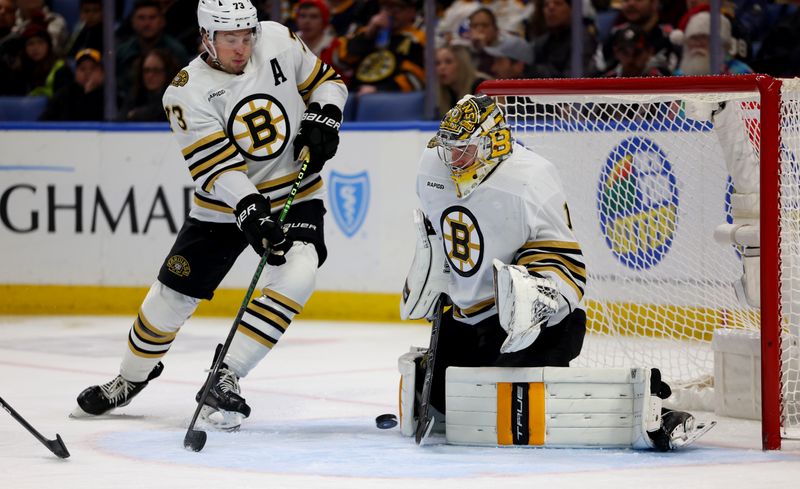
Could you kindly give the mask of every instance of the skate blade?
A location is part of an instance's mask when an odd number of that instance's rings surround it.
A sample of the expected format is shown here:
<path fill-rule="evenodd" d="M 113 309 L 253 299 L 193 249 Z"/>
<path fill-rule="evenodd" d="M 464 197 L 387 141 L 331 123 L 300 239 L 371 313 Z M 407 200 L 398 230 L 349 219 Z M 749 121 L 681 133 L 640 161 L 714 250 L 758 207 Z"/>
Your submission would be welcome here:
<path fill-rule="evenodd" d="M 208 429 L 227 432 L 234 432 L 240 429 L 241 423 L 244 418 L 241 413 L 228 411 L 220 410 L 204 405 L 201 409 L 199 418 Z"/>
<path fill-rule="evenodd" d="M 76 406 L 74 410 L 69 414 L 69 418 L 77 419 L 88 418 L 95 418 L 103 415 L 96 415 L 88 413 L 81 408 L 80 406 Z M 106 414 L 108 413 L 103 413 Z"/>
<path fill-rule="evenodd" d="M 672 439 L 671 444 L 673 449 L 676 450 L 685 448 L 691 445 L 698 439 L 713 428 L 718 423 L 715 421 L 708 421 L 710 422 L 698 423 L 694 425 L 690 431 L 681 433 L 678 437 Z"/>

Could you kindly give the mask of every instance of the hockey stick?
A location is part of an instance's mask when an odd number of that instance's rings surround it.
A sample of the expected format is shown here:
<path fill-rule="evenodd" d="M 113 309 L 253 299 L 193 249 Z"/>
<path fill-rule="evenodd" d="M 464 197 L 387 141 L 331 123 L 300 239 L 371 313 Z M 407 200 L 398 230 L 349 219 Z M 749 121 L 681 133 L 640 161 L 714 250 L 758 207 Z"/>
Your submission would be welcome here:
<path fill-rule="evenodd" d="M 446 294 L 440 294 L 435 305 L 434 318 L 433 318 L 429 348 L 427 354 L 427 361 L 422 391 L 419 403 L 419 410 L 418 421 L 415 434 L 415 441 L 418 446 L 428 436 L 434 424 L 434 420 L 429 411 L 431 390 L 432 385 L 434 364 L 443 312 L 445 306 L 448 300 Z"/>
<path fill-rule="evenodd" d="M 196 422 L 211 388 L 212 380 L 219 370 L 238 328 L 239 323 L 244 313 L 258 282 L 271 250 L 269 246 L 262 255 L 258 265 L 239 310 L 227 337 L 210 371 L 196 408 L 184 439 L 184 448 L 197 452 L 202 451 L 207 439 L 207 432 L 193 428 Z M 308 147 L 304 147 L 300 152 L 301 167 L 292 187 L 279 217 L 279 225 L 283 223 L 298 191 L 306 172 L 309 161 Z"/>
<path fill-rule="evenodd" d="M 35 429 L 4 400 L 0 397 L 0 405 L 16 420 L 53 453 L 60 458 L 68 458 L 70 454 L 61 437 L 56 433 L 56 440 L 49 440 L 46 438 Z"/>

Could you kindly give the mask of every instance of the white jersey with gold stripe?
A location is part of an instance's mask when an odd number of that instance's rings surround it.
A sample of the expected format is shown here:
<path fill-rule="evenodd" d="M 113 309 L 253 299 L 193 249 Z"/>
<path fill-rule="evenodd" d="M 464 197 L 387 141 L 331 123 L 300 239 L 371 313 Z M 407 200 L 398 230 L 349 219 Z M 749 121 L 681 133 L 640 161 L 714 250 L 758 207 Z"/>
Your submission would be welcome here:
<path fill-rule="evenodd" d="M 178 73 L 164 94 L 163 104 L 189 170 L 196 186 L 190 215 L 200 220 L 215 222 L 234 222 L 233 211 L 234 202 L 227 202 L 215 191 L 214 183 L 224 172 L 243 171 L 258 191 L 270 197 L 273 211 L 282 207 L 300 167 L 293 158 L 293 141 L 308 103 L 332 104 L 343 108 L 348 91 L 337 73 L 318 58 L 286 26 L 273 22 L 262 22 L 260 35 L 254 45 L 252 55 L 242 74 L 233 75 L 209 66 L 201 55 Z M 319 174 L 306 175 L 295 202 L 321 197 L 323 183 Z"/>
<path fill-rule="evenodd" d="M 524 265 L 531 274 L 553 279 L 564 298 L 562 308 L 550 319 L 549 324 L 557 324 L 573 309 L 581 306 L 586 282 L 586 273 L 580 248 L 573 233 L 562 185 L 555 167 L 548 161 L 519 144 L 514 144 L 513 155 L 503 162 L 466 198 L 458 198 L 449 170 L 439 158 L 435 148 L 426 149 L 421 159 L 417 182 L 417 192 L 424 211 L 438 235 L 442 236 L 446 255 L 451 268 L 449 294 L 454 306 L 454 318 L 465 323 L 474 324 L 497 312 L 495 305 L 492 260 L 496 258 L 506 264 Z"/>

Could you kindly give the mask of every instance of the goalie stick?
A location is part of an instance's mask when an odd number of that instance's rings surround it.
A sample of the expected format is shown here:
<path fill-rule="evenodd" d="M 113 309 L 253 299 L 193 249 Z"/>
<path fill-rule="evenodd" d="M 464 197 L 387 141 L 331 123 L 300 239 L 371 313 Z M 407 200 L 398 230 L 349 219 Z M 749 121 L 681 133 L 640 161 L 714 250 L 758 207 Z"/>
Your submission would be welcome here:
<path fill-rule="evenodd" d="M 60 458 L 68 458 L 70 454 L 61 437 L 56 433 L 56 440 L 49 440 L 46 438 L 35 429 L 4 400 L 0 397 L 0 405 L 16 420 L 54 454 Z"/>
<path fill-rule="evenodd" d="M 211 388 L 212 380 L 218 372 L 235 335 L 240 321 L 255 289 L 271 250 L 270 245 L 262 255 L 258 265 L 239 310 L 227 337 L 209 373 L 184 439 L 184 448 L 197 452 L 201 451 L 205 445 L 207 438 L 206 432 L 194 428 L 200 413 Z M 307 147 L 303 147 L 299 156 L 302 163 L 300 170 L 289 193 L 279 217 L 279 224 L 283 223 L 287 215 L 302 182 L 309 163 L 309 151 Z"/>
<path fill-rule="evenodd" d="M 417 445 L 421 445 L 423 440 L 429 435 L 433 427 L 435 419 L 430 415 L 430 399 L 436 351 L 441 324 L 443 311 L 448 299 L 445 294 L 440 294 L 434 307 L 434 317 L 432 323 L 430 343 L 427 353 L 427 359 L 422 391 L 419 402 L 418 415 L 418 420 L 415 435 L 415 440 Z"/>

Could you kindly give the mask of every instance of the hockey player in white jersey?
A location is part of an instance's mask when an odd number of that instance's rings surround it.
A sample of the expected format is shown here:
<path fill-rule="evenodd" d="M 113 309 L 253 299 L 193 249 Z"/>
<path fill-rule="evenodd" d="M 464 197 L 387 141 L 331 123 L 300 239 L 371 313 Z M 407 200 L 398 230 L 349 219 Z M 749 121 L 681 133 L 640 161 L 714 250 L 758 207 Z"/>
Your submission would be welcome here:
<path fill-rule="evenodd" d="M 551 163 L 515 142 L 502 112 L 491 97 L 467 95 L 445 115 L 438 131 L 422 155 L 417 180 L 417 194 L 437 240 L 448 262 L 450 271 L 445 291 L 454 305 L 445 314 L 441 326 L 430 405 L 441 411 L 444 407 L 444 373 L 447 366 L 565 366 L 580 353 L 585 332 L 586 317 L 582 302 L 586 273 L 580 246 L 572 232 L 567 204 L 557 172 Z M 536 309 L 524 313 L 511 302 L 512 287 L 497 296 L 494 285 L 494 275 L 510 285 L 515 281 L 530 283 L 536 295 L 529 297 Z M 414 316 L 414 308 L 429 308 L 408 296 L 402 306 L 404 317 Z"/>
<path fill-rule="evenodd" d="M 319 59 L 286 26 L 273 22 L 258 22 L 256 12 L 249 0 L 198 0 L 198 21 L 205 51 L 177 74 L 163 97 L 163 105 L 195 186 L 190 213 L 143 303 L 130 330 L 118 377 L 105 384 L 88 388 L 79 395 L 77 415 L 99 415 L 126 404 L 164 369 L 160 359 L 167 353 L 181 326 L 193 314 L 201 299 L 209 299 L 242 251 L 250 245 L 259 255 L 272 246 L 260 287 L 264 294 L 249 303 L 201 413 L 202 418 L 220 429 L 236 429 L 251 410 L 240 392 L 239 381 L 273 348 L 312 294 L 317 269 L 326 259 L 323 226 L 322 180 L 319 173 L 324 163 L 334 156 L 339 141 L 338 132 L 348 90 L 334 70 Z M 283 226 L 276 225 L 278 215 L 299 172 L 298 156 L 303 146 L 309 149 L 308 169 Z"/>
<path fill-rule="evenodd" d="M 491 97 L 466 95 L 444 117 L 436 134 L 421 157 L 416 188 L 423 210 L 414 212 L 418 235 L 417 250 L 403 292 L 400 316 L 404 319 L 432 318 L 439 294 L 447 294 L 453 306 L 441 315 L 435 349 L 429 406 L 439 421 L 446 417 L 448 442 L 469 444 L 563 446 L 629 446 L 670 450 L 699 436 L 699 432 L 689 435 L 693 418 L 687 413 L 661 410 L 661 401 L 670 395 L 670 387 L 661 381 L 658 369 L 563 369 L 580 354 L 586 330 L 584 297 L 587 275 L 580 245 L 574 235 L 565 195 L 555 165 L 516 142 L 501 110 Z M 415 411 L 424 406 L 419 404 L 425 350 L 414 348 L 398 360 L 402 376 L 400 401 L 401 429 L 408 436 L 416 431 Z M 607 398 L 610 393 L 613 389 L 616 413 L 629 412 L 629 418 L 615 414 L 601 420 L 610 407 L 594 397 Z M 445 401 L 464 402 L 456 409 L 457 421 L 452 422 Z M 565 404 L 546 404 L 544 398 L 554 399 L 563 394 Z M 565 406 L 565 412 L 546 412 L 556 406 Z M 572 383 L 581 385 L 574 399 Z"/>

